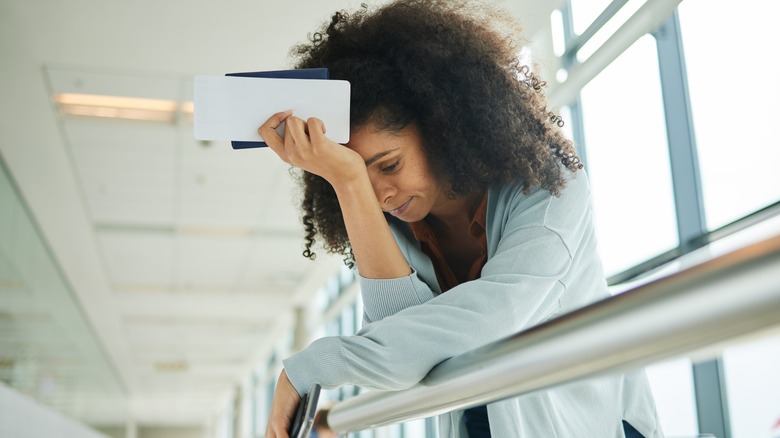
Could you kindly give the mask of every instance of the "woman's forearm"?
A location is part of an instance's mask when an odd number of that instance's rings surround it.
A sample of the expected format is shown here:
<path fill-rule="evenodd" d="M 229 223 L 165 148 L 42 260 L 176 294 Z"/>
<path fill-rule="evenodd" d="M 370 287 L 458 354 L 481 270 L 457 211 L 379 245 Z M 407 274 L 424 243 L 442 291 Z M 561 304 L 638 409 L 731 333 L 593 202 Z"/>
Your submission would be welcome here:
<path fill-rule="evenodd" d="M 366 278 L 377 279 L 398 278 L 408 276 L 412 271 L 396 243 L 377 200 L 362 157 L 358 153 L 331 141 L 325 135 L 325 129 L 320 119 L 311 118 L 306 121 L 291 115 L 291 110 L 272 115 L 258 130 L 269 146 L 285 162 L 322 177 L 332 185 L 337 194 L 351 246 L 360 275 Z M 275 131 L 282 122 L 286 122 L 284 139 Z"/>
<path fill-rule="evenodd" d="M 362 176 L 351 181 L 334 185 L 343 216 L 345 225 L 356 263 L 360 275 L 366 278 L 379 279 L 398 278 L 408 276 L 412 271 L 397 244 L 381 209 L 367 175 Z"/>

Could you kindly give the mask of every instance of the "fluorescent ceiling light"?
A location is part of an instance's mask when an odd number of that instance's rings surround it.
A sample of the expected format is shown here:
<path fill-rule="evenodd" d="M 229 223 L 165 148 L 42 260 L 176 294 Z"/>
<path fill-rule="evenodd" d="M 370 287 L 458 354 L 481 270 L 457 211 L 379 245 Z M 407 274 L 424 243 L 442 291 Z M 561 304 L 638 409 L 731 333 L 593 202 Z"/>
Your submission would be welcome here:
<path fill-rule="evenodd" d="M 193 107 L 191 101 L 180 105 L 176 102 L 171 100 L 131 97 L 69 93 L 61 93 L 55 95 L 54 99 L 63 115 L 84 116 L 114 118 L 167 122 L 172 122 L 176 120 L 176 114 L 180 110 L 186 113 L 192 113 Z"/>

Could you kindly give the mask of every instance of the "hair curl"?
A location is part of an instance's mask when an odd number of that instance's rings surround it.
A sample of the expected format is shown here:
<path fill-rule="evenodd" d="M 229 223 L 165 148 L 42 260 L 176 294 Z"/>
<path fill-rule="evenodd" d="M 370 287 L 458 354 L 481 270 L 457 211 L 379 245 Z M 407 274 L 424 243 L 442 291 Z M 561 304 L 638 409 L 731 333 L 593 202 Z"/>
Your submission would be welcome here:
<path fill-rule="evenodd" d="M 518 49 L 510 35 L 519 41 L 520 29 L 506 14 L 484 4 L 447 0 L 398 0 L 371 12 L 366 5 L 354 13 L 336 12 L 320 31 L 311 35 L 308 42 L 294 47 L 291 52 L 298 60 L 296 68 L 328 67 L 331 79 L 349 80 L 351 87 L 350 123 L 353 129 L 370 123 L 382 130 L 397 132 L 413 122 L 419 129 L 431 169 L 438 181 L 450 187 L 450 196 L 455 197 L 484 192 L 489 186 L 520 182 L 525 191 L 540 186 L 558 197 L 565 184 L 564 168 L 573 173 L 582 166 L 571 143 L 561 133 L 562 119 L 547 110 L 542 90 L 545 84 L 518 57 Z M 303 189 L 302 210 L 306 237 L 304 256 L 314 259 L 313 247 L 319 234 L 326 252 L 344 254 L 347 265 L 352 265 L 352 254 L 336 194 L 328 182 L 314 174 L 303 172 L 300 176 Z"/>

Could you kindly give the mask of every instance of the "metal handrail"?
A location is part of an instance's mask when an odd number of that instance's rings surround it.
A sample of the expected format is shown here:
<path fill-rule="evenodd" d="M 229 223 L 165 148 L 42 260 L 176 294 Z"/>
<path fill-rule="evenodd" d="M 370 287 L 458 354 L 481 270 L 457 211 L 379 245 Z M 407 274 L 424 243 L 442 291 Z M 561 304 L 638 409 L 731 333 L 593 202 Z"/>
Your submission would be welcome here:
<path fill-rule="evenodd" d="M 666 359 L 695 354 L 697 358 L 714 354 L 726 344 L 761 331 L 780 327 L 780 234 L 720 256 L 715 257 L 527 330 L 508 338 L 445 361 L 436 367 L 416 386 L 396 392 L 370 392 L 334 405 L 328 416 L 329 425 L 338 432 L 350 432 L 427 417 L 496 401 L 581 379 L 638 368 Z"/>

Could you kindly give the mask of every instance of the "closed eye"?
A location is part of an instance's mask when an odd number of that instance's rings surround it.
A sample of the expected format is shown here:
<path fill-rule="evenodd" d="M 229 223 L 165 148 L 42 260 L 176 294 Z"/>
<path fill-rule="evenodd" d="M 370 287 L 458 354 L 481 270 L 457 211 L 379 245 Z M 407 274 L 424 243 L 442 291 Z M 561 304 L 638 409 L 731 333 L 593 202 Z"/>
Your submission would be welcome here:
<path fill-rule="evenodd" d="M 387 166 L 383 167 L 380 169 L 381 171 L 386 173 L 394 171 L 399 166 L 400 162 L 400 160 L 394 163 Z"/>

